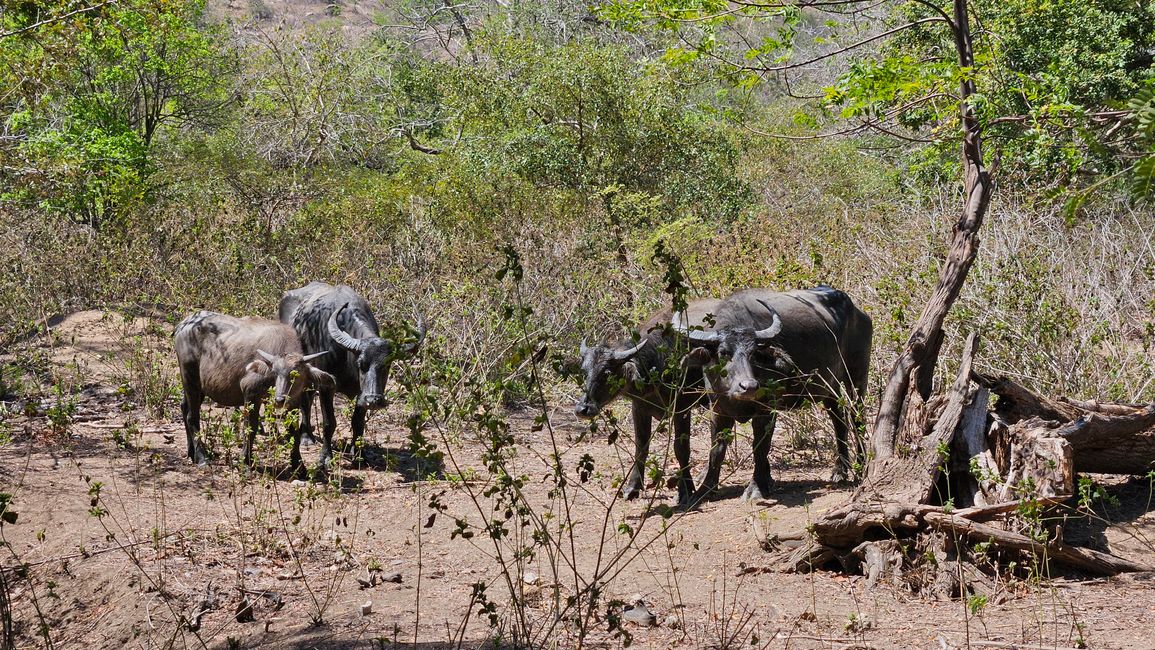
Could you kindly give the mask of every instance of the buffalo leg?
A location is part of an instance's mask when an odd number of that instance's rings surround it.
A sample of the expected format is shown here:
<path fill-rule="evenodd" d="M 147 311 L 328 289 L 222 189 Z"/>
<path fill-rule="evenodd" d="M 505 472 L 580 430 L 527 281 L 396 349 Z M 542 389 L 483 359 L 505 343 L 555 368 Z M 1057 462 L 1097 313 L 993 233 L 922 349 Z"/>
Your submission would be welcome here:
<path fill-rule="evenodd" d="M 753 445 L 753 455 L 754 467 L 753 478 L 743 494 L 744 500 L 753 501 L 769 498 L 770 490 L 773 484 L 770 468 L 769 457 L 774 429 L 776 424 L 776 414 L 772 413 L 768 415 L 762 415 L 754 417 L 751 422 L 754 436 Z"/>
<path fill-rule="evenodd" d="M 730 438 L 732 437 L 735 424 L 735 420 L 731 417 L 715 412 L 712 417 L 711 428 L 711 434 L 712 446 L 709 454 L 707 472 L 693 498 L 694 502 L 700 501 L 719 486 L 721 468 Z"/>
<path fill-rule="evenodd" d="M 187 362 L 180 365 L 183 393 L 183 398 L 181 404 L 182 419 L 185 426 L 187 443 L 187 454 L 190 460 L 199 465 L 207 464 L 207 459 L 203 449 L 199 442 L 200 424 L 200 412 L 204 397 L 199 381 L 199 365 L 195 362 Z"/>
<path fill-rule="evenodd" d="M 300 449 L 302 440 L 302 428 L 299 426 L 289 426 L 289 433 L 291 437 L 292 443 L 290 458 L 292 472 L 296 473 L 300 471 L 302 467 L 302 461 Z"/>
<path fill-rule="evenodd" d="M 332 456 L 332 442 L 333 436 L 336 426 L 336 418 L 334 410 L 334 393 L 330 391 L 319 391 L 319 398 L 322 415 L 322 426 L 323 436 L 319 463 L 322 468 L 328 464 Z"/>
<path fill-rule="evenodd" d="M 244 446 L 244 464 L 251 468 L 253 464 L 253 448 L 256 437 L 260 428 L 260 409 L 261 403 L 259 400 L 249 403 L 247 410 L 247 418 L 249 427 L 249 431 Z"/>
<path fill-rule="evenodd" d="M 313 434 L 315 430 L 312 423 L 311 414 L 313 401 L 316 391 L 310 389 L 303 394 L 299 409 L 299 431 L 303 441 L 307 445 L 315 445 L 317 441 Z"/>
<path fill-rule="evenodd" d="M 643 484 L 645 465 L 648 458 L 652 434 L 652 418 L 641 409 L 635 405 L 633 409 L 633 421 L 635 437 L 635 453 L 630 471 L 621 489 L 621 495 L 628 500 L 637 498 L 640 494 Z"/>
<path fill-rule="evenodd" d="M 352 455 L 354 462 L 359 463 L 363 461 L 362 446 L 362 441 L 364 433 L 367 415 L 367 408 L 360 406 L 355 406 L 351 420 L 351 436 L 350 451 Z"/>
<path fill-rule="evenodd" d="M 830 416 L 834 429 L 837 457 L 835 467 L 831 476 L 831 481 L 838 483 L 849 480 L 853 472 L 852 462 L 862 462 L 864 454 L 862 437 L 856 427 L 856 418 L 854 414 L 855 406 L 845 407 L 842 400 L 836 399 L 827 399 L 824 404 Z M 853 461 L 850 454 L 849 435 L 854 435 L 855 452 Z"/>
<path fill-rule="evenodd" d="M 688 407 L 677 412 L 673 416 L 674 434 L 674 453 L 679 465 L 677 477 L 678 500 L 677 505 L 685 507 L 693 504 L 694 484 L 689 465 L 690 459 L 690 435 L 691 419 Z"/>

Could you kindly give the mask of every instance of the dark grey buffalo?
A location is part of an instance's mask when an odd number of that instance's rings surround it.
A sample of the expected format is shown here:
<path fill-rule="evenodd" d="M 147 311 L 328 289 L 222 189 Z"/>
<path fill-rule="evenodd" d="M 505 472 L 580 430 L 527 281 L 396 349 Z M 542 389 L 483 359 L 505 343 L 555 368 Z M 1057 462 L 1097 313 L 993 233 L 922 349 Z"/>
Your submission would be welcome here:
<path fill-rule="evenodd" d="M 256 318 L 240 318 L 201 310 L 182 321 L 175 330 L 174 343 L 183 386 L 182 413 L 186 431 L 189 458 L 201 465 L 207 460 L 198 440 L 201 404 L 206 397 L 223 406 L 239 407 L 249 405 L 248 419 L 250 428 L 244 451 L 244 462 L 251 464 L 254 438 L 259 429 L 260 407 L 270 388 L 274 390 L 273 403 L 277 408 L 297 408 L 305 391 L 311 386 L 333 386 L 334 377 L 312 365 L 323 353 L 304 355 L 294 330 L 281 322 Z M 299 426 L 290 425 L 293 442 L 291 460 L 294 468 L 301 467 Z"/>
<path fill-rule="evenodd" d="M 347 285 L 334 286 L 317 281 L 285 293 L 279 305 L 279 320 L 293 326 L 306 353 L 329 352 L 316 365 L 335 377 L 335 387 L 320 387 L 319 391 L 323 422 L 322 465 L 328 462 L 332 453 L 332 437 L 335 429 L 334 394 L 338 392 L 355 401 L 352 422 L 352 447 L 356 456 L 361 457 L 357 442 L 363 435 L 367 411 L 383 408 L 386 404 L 384 394 L 392 361 L 414 355 L 424 338 L 426 329 L 422 320 L 418 320 L 415 342 L 401 343 L 381 337 L 378 324 L 367 301 Z M 302 425 L 311 434 L 310 399 L 306 398 L 302 405 Z"/>
<path fill-rule="evenodd" d="M 676 479 L 679 504 L 689 504 L 695 488 L 689 470 L 690 442 L 690 411 L 702 398 L 704 385 L 701 370 L 690 367 L 686 373 L 671 364 L 679 337 L 671 329 L 673 310 L 666 308 L 654 314 L 639 326 L 637 338 L 610 345 L 587 346 L 583 340 L 581 350 L 581 365 L 585 378 L 585 393 L 575 406 L 575 414 L 582 418 L 593 418 L 607 405 L 620 396 L 631 401 L 636 445 L 633 463 L 621 491 L 626 500 L 636 498 L 640 493 L 652 435 L 652 420 L 671 417 L 674 425 L 674 452 L 680 466 Z M 711 316 L 720 301 L 710 299 L 691 302 L 682 316 L 683 322 L 708 328 Z"/>
<path fill-rule="evenodd" d="M 864 460 L 859 427 L 868 374 L 873 325 L 869 316 L 857 308 L 846 293 L 824 286 L 812 289 L 778 293 L 767 289 L 750 289 L 733 294 L 718 306 L 714 331 L 701 331 L 678 324 L 697 347 L 686 357 L 691 364 L 703 366 L 712 393 L 713 443 L 707 472 L 697 497 L 717 487 L 728 438 L 736 422 L 751 422 L 754 432 L 754 477 L 744 493 L 746 499 L 766 498 L 772 483 L 768 458 L 777 410 L 796 409 L 810 403 L 820 403 L 828 410 L 834 425 L 838 458 L 832 480 L 847 480 L 852 468 L 848 440 L 849 429 L 854 428 L 857 460 Z"/>

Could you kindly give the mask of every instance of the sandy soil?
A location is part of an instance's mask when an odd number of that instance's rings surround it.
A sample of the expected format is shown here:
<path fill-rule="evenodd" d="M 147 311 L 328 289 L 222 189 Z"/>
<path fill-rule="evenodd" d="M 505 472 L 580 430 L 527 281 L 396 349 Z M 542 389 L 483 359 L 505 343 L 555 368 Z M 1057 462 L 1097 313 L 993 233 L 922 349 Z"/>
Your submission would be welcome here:
<path fill-rule="evenodd" d="M 799 427 L 815 427 L 814 416 L 783 422 L 773 457 L 778 485 L 773 502 L 747 505 L 738 498 L 751 469 L 748 443 L 734 445 L 723 496 L 692 512 L 660 516 L 674 495 L 663 486 L 628 504 L 613 497 L 632 448 L 628 434 L 611 444 L 571 416 L 562 398 L 550 415 L 552 430 L 534 431 L 534 413 L 506 413 L 515 442 L 513 465 L 528 478 L 524 491 L 535 512 L 562 521 L 567 507 L 553 495 L 549 459 L 555 441 L 570 473 L 587 453 L 595 467 L 586 484 L 573 479 L 567 487 L 572 535 L 562 531 L 561 557 L 555 564 L 541 551 L 518 568 L 509 560 L 530 530 L 517 528 L 497 545 L 481 530 L 469 540 L 453 534 L 459 517 L 473 525 L 493 513 L 480 446 L 466 431 L 441 438 L 436 428 L 425 431 L 447 455 L 444 468 L 422 467 L 405 449 L 404 413 L 394 408 L 370 418 L 367 468 L 341 467 L 329 488 L 275 476 L 284 459 L 267 435 L 259 456 L 266 464 L 250 474 L 235 467 L 239 448 L 217 441 L 218 457 L 206 468 L 188 464 L 175 401 L 150 407 L 140 387 L 174 380 L 167 351 L 169 326 L 146 319 L 84 311 L 55 324 L 52 342 L 37 338 L 0 361 L 40 359 L 46 376 L 67 377 L 76 407 L 66 431 L 55 433 L 43 411 L 57 399 L 44 387 L 42 400 L 25 403 L 6 397 L 0 454 L 0 491 L 14 493 L 18 522 L 1 528 L 11 551 L 0 549 L 2 565 L 28 564 L 28 579 L 5 571 L 20 647 L 44 646 L 41 620 L 54 647 L 395 647 L 479 647 L 492 643 L 517 610 L 506 606 L 511 582 L 527 603 L 521 611 L 541 646 L 574 647 L 574 625 L 553 623 L 552 603 L 574 594 L 575 572 L 582 584 L 598 574 L 604 600 L 585 643 L 594 647 L 621 647 L 626 641 L 609 630 L 604 602 L 641 600 L 657 619 L 653 628 L 625 622 L 633 647 L 909 648 L 1024 647 L 1155 648 L 1155 578 L 1145 573 L 1102 580 L 1062 574 L 1049 581 L 1008 581 L 973 615 L 962 601 L 937 601 L 899 585 L 866 586 L 864 577 L 825 572 L 803 576 L 760 571 L 769 561 L 759 542 L 767 535 L 803 529 L 809 517 L 843 502 L 849 494 L 822 481 L 829 467 L 813 449 L 790 447 Z M 1116 480 L 1108 492 L 1120 501 L 1103 509 L 1112 521 L 1091 521 L 1071 529 L 1071 534 L 1116 552 L 1155 564 L 1155 524 L 1147 483 Z M 470 596 L 479 581 L 496 605 L 501 627 L 493 629 Z M 708 444 L 699 421 L 693 444 L 699 470 Z M 215 409 L 206 418 L 219 432 L 227 429 L 232 413 Z M 672 470 L 665 437 L 658 435 L 654 451 Z M 499 547 L 513 571 L 509 584 L 494 554 Z M 246 602 L 252 607 L 252 622 L 236 621 Z M 434 497 L 445 509 L 435 518 L 429 504 Z M 347 418 L 341 417 L 338 436 L 347 436 Z"/>

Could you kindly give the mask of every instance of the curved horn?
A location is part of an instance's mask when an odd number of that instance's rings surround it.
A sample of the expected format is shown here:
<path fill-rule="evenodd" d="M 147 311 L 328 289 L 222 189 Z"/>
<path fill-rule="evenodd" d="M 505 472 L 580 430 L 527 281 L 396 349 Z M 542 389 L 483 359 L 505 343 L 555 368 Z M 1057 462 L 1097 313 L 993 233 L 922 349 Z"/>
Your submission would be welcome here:
<path fill-rule="evenodd" d="M 316 353 L 303 356 L 302 359 L 303 362 L 308 362 L 316 358 L 320 357 L 329 353 L 328 350 Z"/>
<path fill-rule="evenodd" d="M 587 342 L 584 337 L 581 342 L 579 351 L 581 356 L 585 356 L 589 349 Z"/>
<path fill-rule="evenodd" d="M 615 350 L 613 353 L 613 359 L 617 361 L 624 361 L 629 359 L 646 346 L 648 339 L 643 338 L 636 346 L 626 350 Z"/>
<path fill-rule="evenodd" d="M 691 330 L 683 321 L 683 312 L 678 312 L 674 314 L 671 324 L 674 329 L 682 334 L 687 335 L 690 340 L 696 343 L 701 343 L 710 344 L 717 343 L 720 339 L 720 335 L 716 332 L 697 329 Z"/>
<path fill-rule="evenodd" d="M 759 301 L 769 310 L 773 316 L 773 320 L 770 326 L 755 332 L 756 339 L 761 340 L 768 340 L 773 338 L 781 332 L 782 326 L 782 321 L 778 314 L 763 301 Z"/>
<path fill-rule="evenodd" d="M 275 363 L 278 357 L 258 348 L 257 352 L 259 356 L 271 365 Z"/>
<path fill-rule="evenodd" d="M 332 314 L 328 322 L 328 331 L 332 339 L 341 346 L 351 351 L 362 352 L 366 348 L 366 344 L 359 339 L 353 337 L 340 329 L 337 323 L 337 317 L 348 305 L 347 303 Z"/>
<path fill-rule="evenodd" d="M 416 317 L 416 324 L 414 330 L 417 335 L 417 339 L 412 343 L 405 346 L 405 351 L 410 354 L 414 353 L 419 349 L 425 338 L 427 333 L 427 327 L 425 319 L 423 315 L 418 314 Z"/>

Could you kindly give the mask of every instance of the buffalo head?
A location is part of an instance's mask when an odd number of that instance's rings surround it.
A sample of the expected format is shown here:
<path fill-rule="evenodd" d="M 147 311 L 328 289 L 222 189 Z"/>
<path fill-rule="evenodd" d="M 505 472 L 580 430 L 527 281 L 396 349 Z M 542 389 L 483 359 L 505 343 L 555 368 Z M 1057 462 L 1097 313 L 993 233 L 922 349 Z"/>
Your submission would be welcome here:
<path fill-rule="evenodd" d="M 693 348 L 685 357 L 684 364 L 702 367 L 714 394 L 733 400 L 764 400 L 767 395 L 763 384 L 769 371 L 786 373 L 795 366 L 789 355 L 775 344 L 775 339 L 782 330 L 781 317 L 765 301 L 759 301 L 767 309 L 769 324 L 763 328 L 725 326 L 717 330 L 707 331 L 688 328 L 675 316 L 674 328 L 689 338 Z"/>
<path fill-rule="evenodd" d="M 278 408 L 295 408 L 299 406 L 302 395 L 311 386 L 326 387 L 334 385 L 335 381 L 332 375 L 313 366 L 308 362 L 329 352 L 323 352 L 307 355 L 302 355 L 295 352 L 282 355 L 275 355 L 263 350 L 256 350 L 260 358 L 250 362 L 246 368 L 246 375 L 241 384 L 247 387 L 274 387 L 273 404 Z"/>
<path fill-rule="evenodd" d="M 634 360 L 635 355 L 645 347 L 648 339 L 644 338 L 631 348 L 617 349 L 601 344 L 589 348 L 583 339 L 581 346 L 581 368 L 585 381 L 585 393 L 575 406 L 574 412 L 578 417 L 587 419 L 595 417 L 608 404 L 620 395 L 628 382 L 640 381 L 641 374 Z"/>
<path fill-rule="evenodd" d="M 418 317 L 416 327 L 416 340 L 403 345 L 398 345 L 387 339 L 377 336 L 358 338 L 352 336 L 341 329 L 338 325 L 338 317 L 348 307 L 348 303 L 332 313 L 327 326 L 331 338 L 340 346 L 356 356 L 356 365 L 360 383 L 360 394 L 355 401 L 357 406 L 370 409 L 381 409 L 387 404 L 383 392 L 388 380 L 391 365 L 394 360 L 411 356 L 418 350 L 426 335 L 426 326 L 423 318 Z M 358 318 L 354 311 L 353 318 Z"/>

